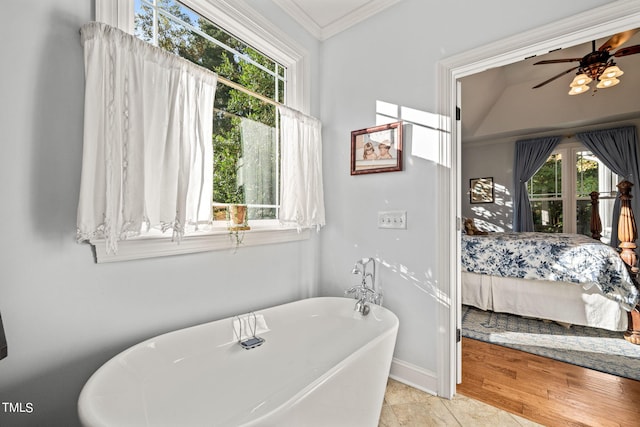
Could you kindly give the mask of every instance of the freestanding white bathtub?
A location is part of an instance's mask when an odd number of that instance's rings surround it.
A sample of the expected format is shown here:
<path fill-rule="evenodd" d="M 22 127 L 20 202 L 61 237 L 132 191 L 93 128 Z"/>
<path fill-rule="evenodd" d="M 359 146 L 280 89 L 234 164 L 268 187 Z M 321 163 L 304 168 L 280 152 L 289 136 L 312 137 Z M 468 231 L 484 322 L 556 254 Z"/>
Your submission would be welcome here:
<path fill-rule="evenodd" d="M 264 345 L 247 350 L 233 340 L 232 317 L 161 335 L 131 347 L 113 358 L 97 370 L 86 383 L 79 397 L 78 410 L 81 423 L 85 426 L 321 426 L 377 426 L 382 405 L 399 323 L 398 319 L 391 311 L 373 304 L 369 315 L 363 316 L 354 311 L 355 299 L 326 297 L 305 299 L 255 312 L 263 317 L 270 331 L 258 335 L 265 339 Z"/>

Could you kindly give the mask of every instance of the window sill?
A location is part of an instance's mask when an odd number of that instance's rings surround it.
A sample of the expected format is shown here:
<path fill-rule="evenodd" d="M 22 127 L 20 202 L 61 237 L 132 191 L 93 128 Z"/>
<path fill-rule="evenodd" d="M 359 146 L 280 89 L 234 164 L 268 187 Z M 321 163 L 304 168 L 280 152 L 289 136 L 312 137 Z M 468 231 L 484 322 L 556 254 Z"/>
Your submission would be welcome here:
<path fill-rule="evenodd" d="M 168 236 L 159 232 L 118 242 L 118 253 L 107 253 L 105 241 L 101 239 L 90 240 L 90 244 L 94 247 L 96 263 L 115 262 L 186 254 L 201 252 L 223 250 L 233 250 L 245 247 L 305 240 L 310 238 L 310 229 L 305 229 L 300 232 L 295 228 L 252 226 L 252 230 L 241 232 L 241 243 L 236 246 L 236 238 L 230 231 L 220 228 L 216 230 L 191 234 L 183 237 L 180 242 L 173 241 L 169 232 Z"/>

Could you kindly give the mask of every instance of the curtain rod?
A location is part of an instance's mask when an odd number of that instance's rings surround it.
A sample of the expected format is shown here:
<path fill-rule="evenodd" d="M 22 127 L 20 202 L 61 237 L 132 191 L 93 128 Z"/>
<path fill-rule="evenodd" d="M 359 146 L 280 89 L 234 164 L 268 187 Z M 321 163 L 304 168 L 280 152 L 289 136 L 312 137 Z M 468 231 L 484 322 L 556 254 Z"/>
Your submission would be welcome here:
<path fill-rule="evenodd" d="M 218 81 L 234 89 L 238 90 L 247 94 L 255 97 L 265 102 L 275 106 L 284 106 L 284 104 L 278 102 L 264 96 L 248 89 L 230 80 L 218 75 Z"/>
<path fill-rule="evenodd" d="M 234 89 L 238 90 L 247 94 L 255 97 L 265 102 L 275 106 L 286 106 L 279 102 L 275 101 L 260 94 L 250 90 L 228 79 L 221 76 L 216 73 L 218 81 Z M 79 30 L 79 32 L 82 36 L 82 26 Z M 158 48 L 157 46 L 154 47 Z"/>

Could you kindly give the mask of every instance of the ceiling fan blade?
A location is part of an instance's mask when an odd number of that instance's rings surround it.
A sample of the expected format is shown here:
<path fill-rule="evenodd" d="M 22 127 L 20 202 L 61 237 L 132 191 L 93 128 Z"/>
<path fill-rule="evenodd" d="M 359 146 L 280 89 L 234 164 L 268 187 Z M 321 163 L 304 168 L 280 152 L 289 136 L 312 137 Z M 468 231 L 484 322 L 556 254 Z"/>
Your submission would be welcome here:
<path fill-rule="evenodd" d="M 615 34 L 601 46 L 598 50 L 601 51 L 609 51 L 616 48 L 624 43 L 632 37 L 636 33 L 640 30 L 640 29 L 633 29 L 629 30 Z"/>
<path fill-rule="evenodd" d="M 640 53 L 640 45 L 636 45 L 628 47 L 622 48 L 615 52 L 612 56 L 617 57 L 625 56 Z"/>
<path fill-rule="evenodd" d="M 561 73 L 537 85 L 531 89 L 535 89 L 545 85 L 560 77 L 561 77 L 579 68 L 579 66 L 576 66 Z"/>
<path fill-rule="evenodd" d="M 563 59 L 559 59 L 547 60 L 539 61 L 533 64 L 534 65 L 548 64 L 559 63 L 574 62 L 578 62 L 582 60 L 582 58 L 567 58 Z"/>

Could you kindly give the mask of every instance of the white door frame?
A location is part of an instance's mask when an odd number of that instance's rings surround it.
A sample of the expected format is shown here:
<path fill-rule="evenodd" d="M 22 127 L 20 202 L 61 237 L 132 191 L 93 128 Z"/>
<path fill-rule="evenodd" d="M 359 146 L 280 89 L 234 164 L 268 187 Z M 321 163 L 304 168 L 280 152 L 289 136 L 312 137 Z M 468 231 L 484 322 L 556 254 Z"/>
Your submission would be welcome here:
<path fill-rule="evenodd" d="M 620 0 L 521 34 L 443 60 L 438 63 L 438 113 L 440 117 L 440 130 L 441 164 L 446 166 L 439 175 L 441 194 L 439 207 L 441 251 L 444 255 L 439 263 L 442 292 L 449 304 L 440 304 L 438 312 L 438 395 L 449 399 L 455 395 L 460 357 L 459 347 L 456 342 L 456 331 L 459 327 L 460 311 L 460 254 L 460 203 L 462 190 L 460 183 L 460 160 L 461 144 L 459 126 L 455 121 L 458 79 L 473 74 L 519 61 L 531 56 L 545 54 L 552 50 L 573 46 L 629 29 L 640 27 L 640 3 L 636 0 Z"/>

